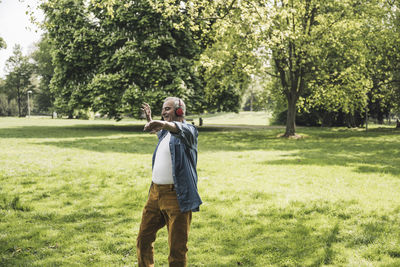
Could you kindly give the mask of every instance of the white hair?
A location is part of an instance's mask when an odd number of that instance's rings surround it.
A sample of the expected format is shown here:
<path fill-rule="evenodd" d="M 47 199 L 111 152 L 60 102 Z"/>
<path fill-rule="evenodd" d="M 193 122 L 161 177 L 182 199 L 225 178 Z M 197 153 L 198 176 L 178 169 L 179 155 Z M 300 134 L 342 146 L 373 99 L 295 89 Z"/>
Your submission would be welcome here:
<path fill-rule="evenodd" d="M 174 106 L 175 110 L 179 108 L 180 107 L 181 107 L 183 111 L 183 115 L 187 114 L 186 113 L 186 106 L 183 100 L 177 97 L 168 97 L 164 100 L 164 104 L 165 103 L 169 101 L 174 101 Z"/>

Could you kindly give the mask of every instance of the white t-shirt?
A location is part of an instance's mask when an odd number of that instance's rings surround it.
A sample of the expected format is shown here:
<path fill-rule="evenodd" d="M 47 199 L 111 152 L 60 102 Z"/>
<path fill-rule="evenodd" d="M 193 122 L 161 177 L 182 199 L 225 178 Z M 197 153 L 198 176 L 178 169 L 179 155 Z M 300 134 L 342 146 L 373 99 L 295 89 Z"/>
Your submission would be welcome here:
<path fill-rule="evenodd" d="M 174 184 L 172 173 L 172 163 L 170 150 L 169 146 L 171 135 L 169 131 L 160 143 L 157 150 L 154 163 L 152 175 L 152 179 L 153 183 L 158 184 Z"/>

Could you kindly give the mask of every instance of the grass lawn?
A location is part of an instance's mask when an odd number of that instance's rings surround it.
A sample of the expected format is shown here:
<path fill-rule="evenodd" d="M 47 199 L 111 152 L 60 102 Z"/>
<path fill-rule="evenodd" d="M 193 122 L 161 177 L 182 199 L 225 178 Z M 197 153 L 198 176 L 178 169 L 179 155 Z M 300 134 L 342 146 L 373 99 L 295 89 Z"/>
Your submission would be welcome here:
<path fill-rule="evenodd" d="M 198 170 L 199 176 L 199 190 L 204 202 L 199 213 L 194 213 L 189 242 L 189 266 L 400 266 L 400 131 L 390 128 L 373 128 L 367 133 L 361 130 L 338 128 L 327 129 L 315 128 L 299 128 L 297 132 L 306 137 L 296 140 L 276 138 L 284 129 L 255 127 L 251 129 L 229 128 L 207 126 L 200 129 Z M 0 118 L 0 266 L 136 266 L 136 237 L 151 178 L 151 157 L 156 144 L 156 137 L 142 132 L 143 122 L 128 122 Z M 168 247 L 166 229 L 159 232 L 155 247 L 156 266 L 167 266 Z"/>
<path fill-rule="evenodd" d="M 260 126 L 260 125 L 264 126 L 270 124 L 271 114 L 265 111 L 251 112 L 242 111 L 239 113 L 235 113 L 231 112 L 211 114 L 203 114 L 199 116 L 202 117 L 204 125 L 250 125 L 248 124 L 255 125 Z M 198 120 L 199 114 L 194 116 L 188 116 L 189 119 L 193 119 L 196 125 L 200 125 Z"/>

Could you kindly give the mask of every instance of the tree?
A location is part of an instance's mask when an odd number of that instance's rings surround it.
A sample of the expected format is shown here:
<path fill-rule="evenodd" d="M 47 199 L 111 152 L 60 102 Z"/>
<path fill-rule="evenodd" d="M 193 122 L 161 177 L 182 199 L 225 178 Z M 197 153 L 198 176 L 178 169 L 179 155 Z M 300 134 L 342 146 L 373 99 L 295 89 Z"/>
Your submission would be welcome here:
<path fill-rule="evenodd" d="M 41 7 L 44 11 L 46 18 L 44 26 L 48 33 L 48 39 L 50 43 L 52 62 L 54 65 L 54 73 L 51 79 L 50 86 L 51 92 L 55 98 L 55 105 L 58 111 L 67 115 L 72 119 L 74 109 L 85 108 L 89 107 L 89 95 L 84 91 L 94 74 L 93 73 L 98 64 L 98 56 L 100 51 L 95 49 L 98 42 L 94 28 L 90 23 L 86 9 L 83 0 L 57 0 L 43 2 Z"/>
<path fill-rule="evenodd" d="M 180 1 L 179 5 L 174 1 L 159 1 L 151 0 L 150 3 L 166 20 L 171 20 L 176 15 L 180 16 L 189 28 L 197 34 L 195 41 L 202 48 L 201 55 L 195 63 L 196 67 L 203 82 L 202 85 L 205 91 L 202 91 L 198 102 L 203 103 L 204 107 L 208 111 L 238 111 L 244 93 L 251 81 L 250 77 L 254 69 L 254 62 L 257 62 L 256 55 L 253 53 L 254 43 L 250 30 L 240 15 L 236 0 L 226 0 L 210 1 L 206 0 L 188 1 Z M 177 29 L 182 28 L 182 23 L 174 23 L 173 26 Z"/>
<path fill-rule="evenodd" d="M 251 30 L 233 10 L 233 14 L 229 14 L 225 18 L 221 18 L 213 24 L 214 36 L 213 40 L 204 51 L 198 63 L 204 71 L 203 75 L 205 82 L 205 90 L 204 95 L 207 102 L 209 110 L 224 111 L 238 111 L 244 93 L 252 81 L 251 77 L 257 66 L 257 55 L 253 53 L 255 42 Z M 236 20 L 236 23 L 226 23 L 225 19 L 229 19 L 233 21 Z"/>
<path fill-rule="evenodd" d="M 6 70 L 8 73 L 6 76 L 4 87 L 10 102 L 13 98 L 17 100 L 18 108 L 18 114 L 20 117 L 23 116 L 23 111 L 22 109 L 25 105 L 25 101 L 24 101 L 28 91 L 32 89 L 31 76 L 33 72 L 33 67 L 28 58 L 29 57 L 23 56 L 20 45 L 15 45 L 12 56 L 6 61 Z"/>
<path fill-rule="evenodd" d="M 45 26 L 49 33 L 55 70 L 50 85 L 57 106 L 70 113 L 76 108 L 91 109 L 116 118 L 127 112 L 139 113 L 139 105 L 143 100 L 154 99 L 153 105 L 159 105 L 165 95 L 172 94 L 193 100 L 191 110 L 237 110 L 243 94 L 251 82 L 251 75 L 272 77 L 280 82 L 271 81 L 272 95 L 283 95 L 287 103 L 287 115 L 285 136 L 295 136 L 296 114 L 299 109 L 305 112 L 311 109 L 326 112 L 341 112 L 351 117 L 365 109 L 370 91 L 374 99 L 381 99 L 382 89 L 394 91 L 385 85 L 386 77 L 394 77 L 396 66 L 395 60 L 383 64 L 379 58 L 392 41 L 377 43 L 379 29 L 386 29 L 380 23 L 379 19 L 396 9 L 388 10 L 387 3 L 396 1 L 373 0 L 369 1 L 349 0 L 344 1 L 334 0 L 321 1 L 313 0 L 236 0 L 161 1 L 145 0 L 130 2 L 121 2 L 110 0 L 47 0 L 42 6 L 47 17 Z M 382 37 L 392 40 L 387 36 L 396 31 L 394 25 L 392 30 L 381 32 Z M 390 65 L 383 76 L 371 66 L 378 66 L 383 69 Z M 370 53 L 378 43 L 380 48 L 376 53 Z M 389 103 L 389 94 L 384 93 L 385 103 Z M 374 80 L 379 80 L 379 87 L 374 86 Z"/>
<path fill-rule="evenodd" d="M 358 1 L 341 1 L 331 0 L 327 1 L 301 0 L 282 0 L 280 1 L 269 1 L 267 5 L 260 1 L 244 1 L 244 11 L 249 22 L 257 28 L 255 32 L 260 42 L 260 46 L 265 48 L 265 52 L 262 56 L 271 58 L 271 74 L 280 80 L 280 92 L 286 97 L 288 109 L 285 136 L 295 136 L 295 118 L 299 103 L 304 101 L 303 97 L 308 94 L 314 104 L 323 105 L 333 109 L 345 109 L 350 112 L 365 104 L 365 87 L 368 82 L 361 68 L 365 65 L 362 53 L 356 52 L 361 43 L 357 32 L 361 24 L 356 22 L 360 17 L 357 13 L 359 6 Z"/>
<path fill-rule="evenodd" d="M 43 34 L 42 38 L 36 45 L 36 49 L 32 55 L 32 57 L 35 62 L 35 72 L 40 78 L 39 85 L 38 85 L 35 99 L 38 106 L 38 110 L 44 112 L 48 112 L 53 108 L 55 99 L 54 94 L 50 89 L 50 83 L 54 73 L 54 66 L 52 63 L 52 47 L 49 39 L 47 34 Z"/>
<path fill-rule="evenodd" d="M 168 95 L 176 95 L 185 99 L 199 99 L 203 92 L 202 81 L 194 64 L 202 49 L 196 41 L 198 32 L 191 30 L 180 13 L 167 20 L 146 0 L 130 2 L 116 1 L 104 1 L 98 0 L 89 2 L 82 0 L 47 0 L 42 6 L 46 16 L 45 26 L 51 43 L 54 68 L 54 74 L 51 80 L 50 87 L 55 97 L 55 106 L 71 115 L 74 109 L 90 109 L 118 119 L 125 113 L 139 114 L 142 101 L 152 101 L 152 106 L 161 105 L 163 99 Z M 187 101 L 190 109 L 202 109 L 202 101 Z M 178 29 L 174 23 L 181 25 Z"/>
<path fill-rule="evenodd" d="M 7 47 L 5 42 L 3 38 L 0 37 L 0 49 L 5 48 Z"/>
<path fill-rule="evenodd" d="M 364 118 L 365 108 L 369 109 L 369 115 L 378 118 L 378 122 L 383 122 L 383 116 L 388 114 L 394 104 L 393 87 L 393 71 L 398 63 L 399 53 L 397 28 L 393 20 L 394 10 L 386 1 L 370 1 L 361 4 L 352 10 L 353 18 L 345 16 L 332 26 L 332 31 L 319 41 L 321 45 L 314 48 L 321 50 L 317 53 L 324 61 L 314 61 L 314 68 L 313 79 L 307 83 L 307 88 L 299 99 L 298 105 L 303 117 L 308 113 L 315 115 L 314 117 L 308 116 L 310 118 L 319 120 L 322 125 L 345 124 L 352 126 L 361 125 Z"/>
<path fill-rule="evenodd" d="M 287 104 L 287 116 L 285 137 L 295 135 L 295 117 L 298 107 L 322 106 L 327 110 L 341 110 L 350 114 L 365 106 L 367 98 L 366 92 L 371 83 L 366 75 L 365 58 L 366 50 L 359 33 L 364 23 L 368 23 L 366 9 L 378 9 L 381 1 L 370 1 L 366 3 L 354 0 L 343 1 L 335 0 L 322 1 L 310 0 L 277 0 L 263 1 L 259 0 L 227 1 L 222 0 L 209 2 L 199 0 L 190 2 L 189 13 L 193 14 L 192 25 L 198 22 L 209 21 L 213 34 L 213 41 L 203 53 L 200 64 L 206 66 L 205 79 L 207 83 L 206 94 L 220 95 L 240 83 L 246 89 L 251 73 L 260 76 L 268 74 L 280 80 L 280 85 L 273 89 L 285 97 Z M 167 15 L 177 13 L 177 6 L 168 0 L 160 4 Z M 220 84 L 224 85 L 227 90 L 220 90 Z M 200 16 L 196 16 L 197 10 L 202 10 Z M 225 10 L 219 7 L 225 3 Z"/>
<path fill-rule="evenodd" d="M 7 95 L 3 93 L 4 89 L 4 86 L 5 82 L 1 77 L 0 79 L 0 116 L 4 116 L 7 115 L 8 105 L 8 100 Z"/>
<path fill-rule="evenodd" d="M 390 37 L 392 41 L 391 44 L 392 52 L 390 56 L 391 67 L 391 71 L 392 75 L 390 80 L 388 81 L 392 90 L 392 111 L 400 115 L 400 45 L 398 41 L 400 38 L 400 1 L 398 0 L 393 1 L 388 1 L 391 12 L 389 17 L 391 33 Z"/>
<path fill-rule="evenodd" d="M 261 110 L 270 111 L 278 111 L 285 104 L 284 99 L 282 101 L 282 96 L 273 94 L 274 90 L 272 89 L 276 86 L 277 80 L 267 76 L 263 76 L 251 75 L 251 82 L 245 92 L 244 97 L 243 110 L 248 111 L 263 111 Z"/>
<path fill-rule="evenodd" d="M 400 48 L 398 41 L 400 36 L 397 22 L 399 13 L 393 2 L 387 1 L 381 4 L 381 8 L 367 11 L 373 16 L 369 16 L 369 23 L 364 26 L 363 30 L 364 42 L 367 48 L 366 64 L 369 78 L 371 79 L 371 86 L 368 92 L 368 110 L 370 116 L 377 118 L 378 123 L 382 124 L 385 116 L 387 117 L 391 111 L 396 105 L 395 96 L 396 82 L 395 71 L 400 67 L 399 63 L 400 57 Z"/>

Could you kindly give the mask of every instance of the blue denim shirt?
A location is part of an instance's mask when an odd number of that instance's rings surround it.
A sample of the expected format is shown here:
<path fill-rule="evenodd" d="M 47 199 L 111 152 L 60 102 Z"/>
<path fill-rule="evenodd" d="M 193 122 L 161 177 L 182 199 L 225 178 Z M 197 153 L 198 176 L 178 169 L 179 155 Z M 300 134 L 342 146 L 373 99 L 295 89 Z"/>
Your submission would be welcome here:
<path fill-rule="evenodd" d="M 202 203 L 202 202 L 197 189 L 197 180 L 198 180 L 196 168 L 197 162 L 197 153 L 198 131 L 194 126 L 185 122 L 178 122 L 174 121 L 174 123 L 179 130 L 179 133 L 171 133 L 171 138 L 169 143 L 172 162 L 172 172 L 176 193 L 181 212 L 192 211 L 199 211 L 199 207 Z M 154 152 L 152 160 L 152 167 L 154 167 L 155 156 L 159 145 L 162 139 L 166 136 L 167 132 L 165 129 L 157 133 L 159 139 L 158 144 Z"/>

